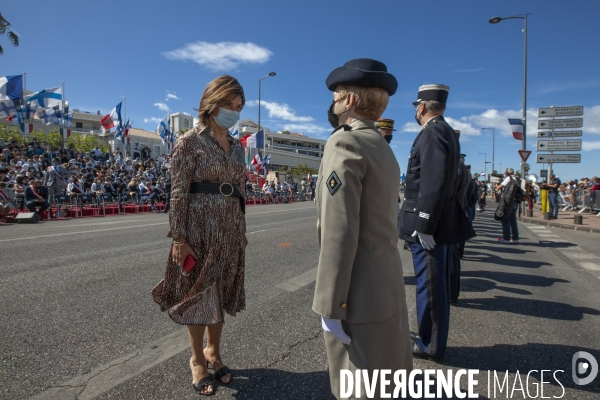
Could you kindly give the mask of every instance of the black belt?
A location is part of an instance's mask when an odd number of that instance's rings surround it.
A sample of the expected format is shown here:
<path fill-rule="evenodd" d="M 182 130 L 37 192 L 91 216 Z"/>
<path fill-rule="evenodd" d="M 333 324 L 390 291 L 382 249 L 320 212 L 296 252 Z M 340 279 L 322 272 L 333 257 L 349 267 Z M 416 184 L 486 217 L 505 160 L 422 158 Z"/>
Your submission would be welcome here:
<path fill-rule="evenodd" d="M 245 200 L 237 184 L 225 183 L 217 183 L 197 182 L 193 182 L 190 186 L 189 193 L 198 193 L 215 194 L 219 194 L 226 197 L 238 197 L 240 201 L 240 206 L 243 213 L 245 213 Z"/>

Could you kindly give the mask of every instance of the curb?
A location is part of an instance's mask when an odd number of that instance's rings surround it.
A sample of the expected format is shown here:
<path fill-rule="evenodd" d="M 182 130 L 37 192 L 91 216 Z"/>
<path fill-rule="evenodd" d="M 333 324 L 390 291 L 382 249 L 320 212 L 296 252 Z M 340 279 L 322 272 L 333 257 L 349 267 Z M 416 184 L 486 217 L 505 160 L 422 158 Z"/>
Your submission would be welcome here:
<path fill-rule="evenodd" d="M 517 220 L 521 222 L 531 223 L 532 224 L 548 226 L 554 228 L 558 228 L 568 230 L 580 231 L 594 233 L 600 233 L 600 228 L 592 228 L 583 226 L 569 225 L 552 222 L 544 220 L 539 220 L 531 218 L 525 217 L 517 217 Z"/>

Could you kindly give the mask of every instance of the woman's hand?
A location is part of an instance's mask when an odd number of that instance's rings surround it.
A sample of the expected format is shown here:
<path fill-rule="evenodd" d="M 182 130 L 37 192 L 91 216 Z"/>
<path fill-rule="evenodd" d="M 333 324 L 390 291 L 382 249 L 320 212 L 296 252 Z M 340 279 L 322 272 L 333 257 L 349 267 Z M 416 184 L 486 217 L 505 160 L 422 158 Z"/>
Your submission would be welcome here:
<path fill-rule="evenodd" d="M 244 247 L 246 247 L 247 246 L 249 242 L 248 241 L 246 234 L 243 235 L 243 239 Z"/>
<path fill-rule="evenodd" d="M 175 243 L 173 247 L 172 258 L 173 262 L 180 268 L 182 268 L 185 259 L 190 253 L 195 259 L 199 259 L 196 254 L 188 243 L 179 244 Z"/>

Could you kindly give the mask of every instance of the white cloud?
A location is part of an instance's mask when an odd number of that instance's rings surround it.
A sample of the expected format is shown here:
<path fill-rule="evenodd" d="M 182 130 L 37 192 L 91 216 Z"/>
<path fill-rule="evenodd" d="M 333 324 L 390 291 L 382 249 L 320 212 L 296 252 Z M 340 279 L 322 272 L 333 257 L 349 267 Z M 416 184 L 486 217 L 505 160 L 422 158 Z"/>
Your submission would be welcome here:
<path fill-rule="evenodd" d="M 143 122 L 146 123 L 157 123 L 157 124 L 161 122 L 162 120 L 162 119 L 154 117 L 150 117 L 152 118 L 144 118 Z"/>
<path fill-rule="evenodd" d="M 583 141 L 582 144 L 582 150 L 585 151 L 600 150 L 600 141 L 596 141 L 592 142 Z"/>
<path fill-rule="evenodd" d="M 311 116 L 297 116 L 294 110 L 290 108 L 290 106 L 286 104 L 281 104 L 274 102 L 265 101 L 261 101 L 261 106 L 264 106 L 268 111 L 269 117 L 274 118 L 282 119 L 287 121 L 298 122 L 309 122 L 314 120 Z M 252 100 L 245 103 L 247 106 L 254 107 L 258 105 L 258 101 Z"/>
<path fill-rule="evenodd" d="M 295 133 L 301 133 L 310 134 L 308 133 L 318 134 L 332 131 L 332 129 L 328 127 L 323 127 L 316 124 L 286 124 L 283 129 Z"/>
<path fill-rule="evenodd" d="M 153 105 L 157 107 L 161 110 L 166 111 L 170 110 L 169 109 L 169 106 L 168 108 L 167 104 L 160 102 L 158 102 Z"/>
<path fill-rule="evenodd" d="M 402 132 L 418 132 L 421 130 L 421 126 L 420 126 L 415 122 L 407 122 L 409 123 L 405 123 L 400 130 Z"/>
<path fill-rule="evenodd" d="M 165 102 L 168 102 L 170 99 L 179 100 L 181 99 L 174 94 L 167 91 L 167 96 L 166 94 Z"/>
<path fill-rule="evenodd" d="M 202 41 L 192 43 L 188 43 L 184 47 L 174 50 L 162 53 L 165 58 L 176 60 L 189 60 L 214 71 L 226 71 L 235 69 L 238 65 L 245 63 L 264 64 L 269 60 L 273 53 L 266 48 L 262 47 L 250 42 L 245 43 L 227 42 L 210 43 Z"/>

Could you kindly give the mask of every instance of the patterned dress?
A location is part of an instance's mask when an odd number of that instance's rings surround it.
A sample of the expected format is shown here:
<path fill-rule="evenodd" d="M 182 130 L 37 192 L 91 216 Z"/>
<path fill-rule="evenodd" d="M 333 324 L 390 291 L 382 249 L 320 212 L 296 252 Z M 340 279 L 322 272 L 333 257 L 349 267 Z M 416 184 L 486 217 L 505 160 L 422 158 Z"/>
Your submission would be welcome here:
<path fill-rule="evenodd" d="M 245 247 L 242 240 L 246 230 L 245 217 L 238 197 L 226 197 L 219 194 L 198 193 L 190 194 L 189 187 L 192 182 L 227 183 L 237 184 L 245 196 L 245 175 L 244 148 L 240 141 L 226 135 L 232 146 L 226 152 L 213 136 L 211 127 L 196 126 L 178 139 L 172 152 L 172 182 L 170 220 L 171 230 L 169 234 L 175 241 L 187 241 L 198 257 L 198 264 L 187 276 L 183 275 L 172 260 L 173 245 L 169 254 L 165 277 L 152 291 L 153 298 L 176 323 L 187 325 L 209 325 L 224 322 L 224 312 L 234 315 L 245 308 L 244 276 L 245 266 Z"/>

